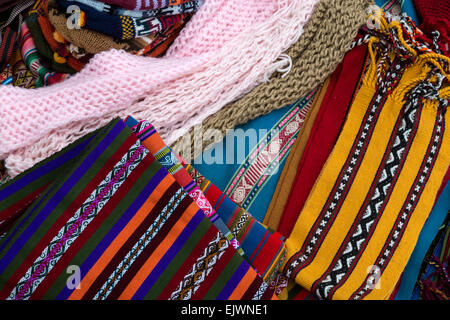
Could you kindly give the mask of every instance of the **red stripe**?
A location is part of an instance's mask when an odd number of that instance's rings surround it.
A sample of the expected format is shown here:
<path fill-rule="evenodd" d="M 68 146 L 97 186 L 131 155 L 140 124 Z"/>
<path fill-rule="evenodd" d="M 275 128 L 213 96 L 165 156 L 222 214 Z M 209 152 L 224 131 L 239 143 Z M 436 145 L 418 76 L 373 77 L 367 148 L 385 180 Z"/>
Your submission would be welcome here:
<path fill-rule="evenodd" d="M 266 232 L 265 232 L 263 237 L 261 238 L 260 243 L 259 243 L 254 251 L 250 257 L 249 260 L 252 261 L 256 253 L 259 252 L 259 248 L 266 242 L 264 240 L 268 237 L 268 233 L 269 233 L 266 229 Z M 252 221 L 253 223 L 253 220 Z"/>
<path fill-rule="evenodd" d="M 17 215 L 16 214 L 26 210 L 32 203 L 35 199 L 39 197 L 42 192 L 47 188 L 50 183 L 47 183 L 47 184 L 27 195 L 23 198 L 19 200 L 19 201 L 8 207 L 4 210 L 0 212 L 0 221 L 4 221 L 8 219 L 13 216 Z"/>
<path fill-rule="evenodd" d="M 249 224 L 244 233 L 240 238 L 239 236 L 239 241 L 242 242 L 243 242 L 243 240 L 248 233 L 252 226 L 255 222 L 256 221 L 255 219 L 251 219 Z"/>
<path fill-rule="evenodd" d="M 128 238 L 114 254 L 104 268 L 98 275 L 95 281 L 93 281 L 89 288 L 82 297 L 83 300 L 88 300 L 93 298 L 103 285 L 113 273 L 131 250 L 136 243 L 151 226 L 152 223 L 161 212 L 164 207 L 168 203 L 169 199 L 165 197 L 155 200 L 156 204 L 147 214 L 145 218 L 134 231 L 130 234 Z M 167 194 L 172 195 L 176 189 L 176 185 L 171 185 L 166 191 Z M 126 275 L 133 268 L 134 262 L 125 274 Z M 114 292 L 114 288 L 112 292 Z"/>
<path fill-rule="evenodd" d="M 187 195 L 178 205 L 175 210 L 157 234 L 144 249 L 116 285 L 107 298 L 109 300 L 117 300 L 130 282 L 152 254 L 167 236 L 171 232 L 172 228 L 191 204 L 192 200 Z M 172 186 L 179 188 L 178 184 L 174 183 Z M 133 238 L 134 244 L 139 238 Z M 161 212 L 161 209 L 153 211 Z"/>
<path fill-rule="evenodd" d="M 176 289 L 180 282 L 184 279 L 185 275 L 191 271 L 192 267 L 197 260 L 203 253 L 203 252 L 208 246 L 211 241 L 216 237 L 217 233 L 217 229 L 211 226 L 206 233 L 193 249 L 188 258 L 179 269 L 170 281 L 162 292 L 158 297 L 159 300 L 168 300 L 172 292 Z"/>
<path fill-rule="evenodd" d="M 0 299 L 5 299 L 24 275 L 37 258 L 48 245 L 58 232 L 82 204 L 105 177 L 107 173 L 111 171 L 114 166 L 122 157 L 125 152 L 136 142 L 136 137 L 130 136 L 122 145 L 106 162 L 96 175 L 71 204 L 46 233 L 40 241 L 33 249 L 26 258 L 21 265 L 16 271 L 0 293 Z"/>
<path fill-rule="evenodd" d="M 152 163 L 151 159 L 149 157 L 145 157 L 141 163 L 133 171 L 102 209 L 90 223 L 64 254 L 32 295 L 30 299 L 41 299 L 42 297 L 53 284 L 80 250 L 98 229 L 105 220 L 117 206 L 120 202 L 127 194 L 132 187 Z"/>
<path fill-rule="evenodd" d="M 217 279 L 222 273 L 225 268 L 236 253 L 236 251 L 229 245 L 225 252 L 219 260 L 206 278 L 202 283 L 194 295 L 193 294 L 192 300 L 202 300 L 203 298 L 211 288 Z"/>

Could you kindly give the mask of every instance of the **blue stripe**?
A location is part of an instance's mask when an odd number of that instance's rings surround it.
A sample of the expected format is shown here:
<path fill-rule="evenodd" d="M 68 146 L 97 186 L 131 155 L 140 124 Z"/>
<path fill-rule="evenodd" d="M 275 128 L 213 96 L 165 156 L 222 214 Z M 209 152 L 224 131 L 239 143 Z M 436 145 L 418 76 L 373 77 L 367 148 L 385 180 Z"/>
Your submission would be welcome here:
<path fill-rule="evenodd" d="M 34 218 L 26 230 L 23 231 L 21 235 L 6 254 L 0 263 L 0 273 L 2 273 L 6 267 L 17 255 L 29 239 L 31 238 L 41 225 L 44 222 L 57 206 L 79 180 L 92 165 L 102 154 L 111 143 L 123 129 L 125 127 L 123 122 L 118 122 L 107 135 L 87 157 L 68 179 L 64 183 L 60 188 L 44 207 L 39 212 Z"/>
<path fill-rule="evenodd" d="M 199 209 L 194 216 L 189 222 L 167 252 L 161 259 L 140 287 L 132 298 L 134 300 L 142 300 L 147 294 L 161 275 L 163 272 L 172 261 L 175 256 L 180 250 L 185 243 L 195 230 L 200 223 L 204 217 L 204 213 Z"/>
<path fill-rule="evenodd" d="M 225 286 L 216 298 L 216 300 L 227 300 L 244 276 L 245 274 L 248 270 L 250 266 L 249 265 L 244 259 L 242 262 L 234 273 L 232 277 L 230 278 Z"/>
<path fill-rule="evenodd" d="M 127 212 L 122 213 L 120 218 L 91 253 L 87 259 L 83 263 L 80 268 L 82 276 L 86 275 L 93 266 L 118 235 L 135 215 L 158 185 L 167 175 L 167 172 L 162 167 L 150 180 L 135 200 L 126 211 Z M 72 294 L 73 290 L 72 291 L 65 286 L 56 299 L 61 300 L 65 300 Z"/>

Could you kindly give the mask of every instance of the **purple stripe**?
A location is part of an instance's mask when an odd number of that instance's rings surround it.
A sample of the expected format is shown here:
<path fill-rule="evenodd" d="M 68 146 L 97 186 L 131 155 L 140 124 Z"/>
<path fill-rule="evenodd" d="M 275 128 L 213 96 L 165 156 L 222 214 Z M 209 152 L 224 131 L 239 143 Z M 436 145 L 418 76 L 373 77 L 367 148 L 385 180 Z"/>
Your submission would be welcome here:
<path fill-rule="evenodd" d="M 191 235 L 193 233 L 204 217 L 204 213 L 199 209 L 194 216 L 189 222 L 178 237 L 170 248 L 157 264 L 153 270 L 142 284 L 135 294 L 132 299 L 135 300 L 142 300 L 147 294 L 164 271 Z"/>
<path fill-rule="evenodd" d="M 128 209 L 123 213 L 117 213 L 121 215 L 119 220 L 114 224 L 106 236 L 101 241 L 83 263 L 80 268 L 82 276 L 86 275 L 104 252 L 106 248 L 108 248 L 120 232 L 121 232 L 142 206 L 157 186 L 168 174 L 162 167 L 151 179 Z M 72 294 L 73 290 L 68 289 L 66 285 L 56 299 L 59 300 L 65 300 Z"/>
<path fill-rule="evenodd" d="M 80 154 L 80 153 L 91 141 L 95 135 L 85 141 L 54 159 L 40 167 L 30 172 L 26 172 L 18 177 L 12 184 L 8 185 L 0 191 L 0 202 L 12 195 L 24 188 L 31 183 L 59 167 Z"/>
<path fill-rule="evenodd" d="M 47 197 L 49 193 L 55 190 L 55 184 L 53 184 L 50 188 L 46 189 L 48 190 L 41 198 L 33 207 L 24 219 L 23 217 L 20 222 L 14 230 L 9 234 L 7 240 L 6 238 L 0 247 L 0 252 L 2 252 L 7 245 L 12 239 L 17 232 L 21 229 L 28 219 L 32 216 L 35 211 L 42 203 Z"/>
<path fill-rule="evenodd" d="M 15 298 L 17 300 L 22 299 L 25 294 L 32 286 L 34 282 L 46 268 L 54 257 L 63 247 L 66 243 L 78 229 L 87 218 L 94 211 L 98 204 L 109 192 L 121 177 L 126 174 L 126 171 L 131 164 L 135 162 L 145 149 L 142 145 L 141 145 L 118 171 L 110 181 L 100 192 L 94 200 L 84 211 L 81 215 L 68 229 L 63 236 L 53 248 L 51 251 L 35 270 L 33 274 L 21 288 Z"/>
<path fill-rule="evenodd" d="M 232 276 L 228 281 L 225 286 L 216 298 L 216 300 L 227 300 L 236 287 L 242 279 L 250 267 L 248 263 L 244 260 L 243 260 Z"/>
<path fill-rule="evenodd" d="M 138 136 L 141 141 L 145 141 L 145 140 L 156 132 L 156 131 L 153 127 L 149 127 L 153 130 L 151 130 L 147 132 L 141 133 L 140 132 Z M 148 130 L 149 128 L 146 128 L 144 131 Z"/>
<path fill-rule="evenodd" d="M 5 255 L 0 264 L 0 275 L 6 267 L 34 234 L 55 208 L 84 174 L 101 155 L 116 137 L 125 127 L 123 122 L 118 122 L 110 131 L 107 135 L 87 157 L 74 172 L 65 182 L 55 194 L 39 212 L 27 228 L 27 229 L 22 232 L 20 237 L 18 238 Z"/>

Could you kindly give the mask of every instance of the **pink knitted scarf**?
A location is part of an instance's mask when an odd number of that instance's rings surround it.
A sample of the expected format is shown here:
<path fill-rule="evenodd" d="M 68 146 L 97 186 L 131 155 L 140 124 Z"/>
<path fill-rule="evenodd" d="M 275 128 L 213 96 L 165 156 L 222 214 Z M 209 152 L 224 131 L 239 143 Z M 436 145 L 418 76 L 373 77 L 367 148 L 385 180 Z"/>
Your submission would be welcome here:
<path fill-rule="evenodd" d="M 102 126 L 115 116 L 123 117 L 130 114 L 137 119 L 149 119 L 157 128 L 163 138 L 170 144 L 194 126 L 229 103 L 248 92 L 274 72 L 285 67 L 288 61 L 278 59 L 302 34 L 304 26 L 311 16 L 317 0 L 253 0 L 249 1 L 235 0 L 207 0 L 181 33 L 164 58 L 155 58 L 133 56 L 123 51 L 113 50 L 97 54 L 82 71 L 61 83 L 47 87 L 33 90 L 10 87 L 0 87 L 0 159 L 4 157 L 9 174 L 14 176 L 69 144 L 81 136 Z"/>

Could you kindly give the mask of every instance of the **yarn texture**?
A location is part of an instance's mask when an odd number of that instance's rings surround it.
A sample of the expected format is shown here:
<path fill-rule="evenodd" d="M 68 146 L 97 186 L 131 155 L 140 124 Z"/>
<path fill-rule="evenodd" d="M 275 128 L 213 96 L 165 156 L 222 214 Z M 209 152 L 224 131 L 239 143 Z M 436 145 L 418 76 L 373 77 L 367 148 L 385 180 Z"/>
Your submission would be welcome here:
<path fill-rule="evenodd" d="M 169 145 L 194 126 L 229 103 L 243 96 L 280 67 L 276 62 L 277 58 L 300 38 L 303 32 L 303 27 L 310 18 L 318 0 L 294 1 L 277 1 L 271 0 L 243 2 L 239 0 L 208 0 L 189 22 L 175 41 L 174 48 L 163 58 L 136 57 L 119 50 L 102 52 L 93 57 L 83 70 L 62 83 L 36 90 L 28 90 L 17 88 L 0 88 L 0 137 L 0 158 L 5 158 L 9 174 L 14 176 L 84 135 L 108 123 L 113 117 L 131 114 L 138 120 L 149 118 Z M 205 43 L 195 51 L 189 46 L 184 50 L 184 43 Z M 218 34 L 217 38 L 208 36 Z"/>
<path fill-rule="evenodd" d="M 292 60 L 292 70 L 286 75 L 282 73 L 275 73 L 269 81 L 261 84 L 241 99 L 228 105 L 223 109 L 207 118 L 202 124 L 202 134 L 194 135 L 194 128 L 191 129 L 189 139 L 180 138 L 172 146 L 178 152 L 185 150 L 191 150 L 190 158 L 194 159 L 204 150 L 208 148 L 210 143 L 207 138 L 203 137 L 202 142 L 198 140 L 210 129 L 216 129 L 221 131 L 224 137 L 226 131 L 293 102 L 318 86 L 332 73 L 343 59 L 344 55 L 348 50 L 358 31 L 359 27 L 365 23 L 367 14 L 366 9 L 374 2 L 370 0 L 345 0 L 341 1 L 327 0 L 322 0 L 317 6 L 311 19 L 306 25 L 304 33 L 296 43 L 284 53 Z M 190 156 L 184 151 L 185 159 Z"/>

